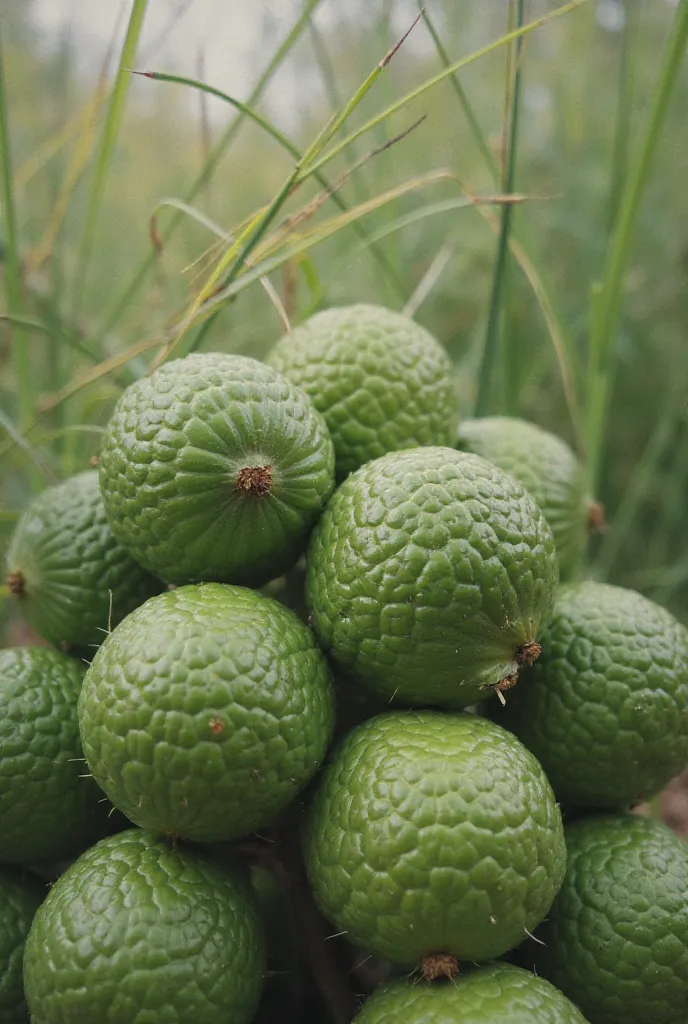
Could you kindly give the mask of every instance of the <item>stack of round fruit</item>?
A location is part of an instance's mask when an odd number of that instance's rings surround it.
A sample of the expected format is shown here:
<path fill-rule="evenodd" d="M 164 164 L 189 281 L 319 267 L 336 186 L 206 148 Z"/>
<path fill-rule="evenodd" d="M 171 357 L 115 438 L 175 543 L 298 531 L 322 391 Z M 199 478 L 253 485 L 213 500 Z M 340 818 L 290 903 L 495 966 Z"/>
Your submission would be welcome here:
<path fill-rule="evenodd" d="M 19 523 L 8 554 L 8 584 L 26 620 L 53 646 L 7 649 L 0 658 L 0 1021 L 40 1024 L 208 1024 L 311 1020 L 368 1024 L 684 1024 L 688 1019 L 688 846 L 657 821 L 631 812 L 688 764 L 688 633 L 669 613 L 634 592 L 578 578 L 592 506 L 577 458 L 563 442 L 529 423 L 500 417 L 458 423 L 451 364 L 439 343 L 411 320 L 385 309 L 361 305 L 321 312 L 278 342 L 265 363 L 224 353 L 195 354 L 166 364 L 122 393 L 104 436 L 99 466 L 37 496 Z"/>

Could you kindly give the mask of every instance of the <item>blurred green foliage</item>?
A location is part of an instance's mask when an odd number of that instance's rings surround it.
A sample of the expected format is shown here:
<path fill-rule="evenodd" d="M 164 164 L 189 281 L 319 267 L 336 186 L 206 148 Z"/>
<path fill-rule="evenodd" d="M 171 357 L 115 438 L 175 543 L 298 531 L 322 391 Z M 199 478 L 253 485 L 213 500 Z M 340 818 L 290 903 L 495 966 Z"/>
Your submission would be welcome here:
<path fill-rule="evenodd" d="M 0 407 L 10 426 L 23 431 L 11 344 L 27 345 L 37 425 L 28 435 L 34 462 L 17 443 L 1 457 L 0 543 L 4 543 L 31 491 L 47 482 L 34 467 L 37 458 L 58 480 L 85 467 L 98 449 L 98 434 L 123 384 L 147 370 L 152 351 L 78 388 L 81 374 L 176 322 L 198 289 L 196 261 L 216 239 L 199 224 L 186 217 L 117 323 L 103 337 L 100 328 L 120 291 L 152 246 L 149 218 L 162 197 L 183 197 L 209 155 L 199 95 L 173 85 L 135 78 L 107 182 L 86 282 L 74 279 L 92 169 L 80 159 L 97 141 L 104 105 L 89 126 L 87 111 L 75 132 L 26 179 L 28 163 L 94 100 L 78 73 L 69 41 L 47 55 L 29 31 L 28 6 L 11 5 L 3 29 L 7 100 L 23 278 L 22 315 L 41 327 L 0 325 Z M 590 574 L 642 590 L 688 620 L 688 200 L 686 189 L 688 80 L 684 69 L 667 118 L 638 222 L 626 284 L 613 393 L 605 424 L 604 458 L 598 497 L 606 506 L 609 531 L 592 542 Z M 625 0 L 625 29 L 610 32 L 600 24 L 600 5 L 593 2 L 529 35 L 525 44 L 515 190 L 530 198 L 514 209 L 514 228 L 546 283 L 572 339 L 574 358 L 571 370 L 584 406 L 590 286 L 602 267 L 625 173 L 644 120 L 674 13 L 671 3 Z M 448 180 L 397 199 L 361 222 L 379 241 L 388 272 L 349 227 L 273 274 L 271 281 L 294 323 L 319 306 L 370 300 L 402 309 L 433 265 L 439 271 L 415 315 L 445 343 L 454 361 L 464 414 L 472 414 L 496 250 L 496 237 L 479 211 L 466 208 L 423 217 L 394 231 L 396 220 L 430 203 L 462 195 L 458 182 Z M 343 185 L 341 195 L 351 206 L 432 169 L 447 168 L 473 195 L 490 196 L 499 190 L 449 80 L 354 144 L 327 173 L 330 180 L 424 115 L 426 119 L 406 138 L 365 162 Z M 292 77 L 303 78 L 285 131 L 301 149 L 396 41 L 398 18 L 388 4 L 352 4 L 329 29 L 306 29 L 288 56 Z M 575 443 L 555 354 L 541 310 L 519 265 L 509 260 L 499 363 L 491 394 L 492 409 L 533 419 Z M 294 161 L 255 125 L 246 122 L 194 205 L 228 232 L 273 197 Z M 277 309 L 258 282 L 223 308 L 202 346 L 261 356 L 284 330 Z M 505 5 L 437 0 L 428 7 L 444 48 L 453 61 L 505 32 Z M 443 66 L 422 22 L 353 115 L 356 124 L 371 116 Z M 468 67 L 459 78 L 498 166 L 505 109 L 505 54 L 499 50 Z M 38 265 L 42 244 L 63 202 L 66 216 Z M 227 106 L 210 128 L 215 139 L 236 114 Z M 291 201 L 289 213 L 317 194 L 309 185 Z M 529 19 L 556 6 L 531 0 Z M 161 208 L 155 230 L 163 230 L 173 214 Z M 283 66 L 270 86 L 291 79 Z M 256 68 L 269 60 L 267 41 Z M 74 394 L 54 404 L 64 387 Z M 4 624 L 12 618 L 3 600 Z"/>

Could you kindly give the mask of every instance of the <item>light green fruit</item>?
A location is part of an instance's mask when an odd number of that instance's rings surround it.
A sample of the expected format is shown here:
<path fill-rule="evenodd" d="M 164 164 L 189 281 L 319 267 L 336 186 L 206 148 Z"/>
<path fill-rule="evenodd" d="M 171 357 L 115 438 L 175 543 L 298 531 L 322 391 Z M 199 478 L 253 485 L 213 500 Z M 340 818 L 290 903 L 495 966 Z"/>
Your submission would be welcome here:
<path fill-rule="evenodd" d="M 494 720 L 513 731 L 541 762 L 560 801 L 569 807 L 622 809 L 657 793 L 688 764 L 688 631 L 669 612 L 632 590 L 593 582 L 561 586 L 552 620 L 541 638 L 542 652 L 536 663 L 524 673 L 522 684 L 510 693 L 505 707 L 494 707 Z"/>
<path fill-rule="evenodd" d="M 0 868 L 0 1019 L 3 1024 L 29 1024 L 29 1014 L 24 995 L 22 968 L 25 941 L 33 918 L 45 894 L 46 890 L 37 879 L 10 868 Z"/>
<path fill-rule="evenodd" d="M 270 825 L 314 775 L 326 752 L 333 731 L 333 697 L 328 666 L 308 627 L 280 603 L 248 589 L 212 583 L 178 588 L 153 598 L 130 615 L 107 637 L 87 673 L 79 702 L 79 720 L 85 756 L 92 774 L 116 807 L 139 826 L 202 842 L 230 840 Z"/>
<path fill-rule="evenodd" d="M 172 361 L 128 387 L 119 400 L 105 434 L 100 457 L 100 483 L 108 519 L 115 535 L 140 563 L 170 583 L 183 583 L 210 580 L 256 586 L 282 574 L 297 560 L 334 486 L 334 450 L 325 422 L 304 393 L 276 371 L 248 357 L 208 352 Z"/>
<path fill-rule="evenodd" d="M 410 978 L 397 979 L 382 986 L 365 1002 L 362 1010 L 355 1020 L 355 1024 L 586 1024 L 585 1019 L 577 1008 L 560 992 L 547 982 L 519 968 L 502 963 L 495 963 L 469 972 L 449 981 L 429 984 Z"/>
<path fill-rule="evenodd" d="M 563 884 L 546 920 L 536 932 L 537 942 L 528 941 L 518 952 L 519 961 L 556 985 L 579 1006 L 593 1024 L 681 1024 L 688 1019 L 688 845 L 659 821 L 628 814 L 595 816 L 577 821 L 566 827 L 568 866 Z"/>
<path fill-rule="evenodd" d="M 462 707 L 484 698 L 492 690 L 514 684 L 520 666 L 538 656 L 537 640 L 551 614 L 559 574 L 551 531 L 533 499 L 516 480 L 483 459 L 448 448 L 430 447 L 391 453 L 360 468 L 337 489 L 313 533 L 307 557 L 306 597 L 319 643 L 340 671 L 387 698 L 410 704 Z"/>
<path fill-rule="evenodd" d="M 63 649 L 82 648 L 90 654 L 102 641 L 106 633 L 132 610 L 161 589 L 161 584 L 142 569 L 115 538 L 107 520 L 95 470 L 88 470 L 40 493 L 31 503 L 21 518 L 11 540 L 7 556 L 8 586 L 18 599 L 20 612 L 39 634 L 55 646 Z"/>
<path fill-rule="evenodd" d="M 557 436 L 529 422 L 516 418 L 496 416 L 462 421 L 458 433 L 457 448 L 477 454 L 514 476 L 531 494 L 541 509 L 553 532 L 562 578 L 567 578 L 575 574 L 583 556 L 587 540 L 592 503 L 587 493 L 583 466 L 569 446 Z"/>
<path fill-rule="evenodd" d="M 77 703 L 85 668 L 82 663 L 49 647 L 6 648 L 0 654 L 0 862 L 25 866 L 55 861 L 75 855 L 95 838 L 100 825 L 97 803 L 103 796 L 90 777 L 83 756 L 77 720 Z"/>
<path fill-rule="evenodd" d="M 480 961 L 493 959 L 519 943 L 545 916 L 561 883 L 566 863 L 561 815 L 544 772 L 533 756 L 511 735 L 485 719 L 472 715 L 429 712 L 392 712 L 371 719 L 348 732 L 320 776 L 305 820 L 303 836 L 304 859 L 314 897 L 335 931 L 346 932 L 349 941 L 408 969 L 420 967 L 429 978 L 436 972 L 437 957 Z"/>
<path fill-rule="evenodd" d="M 454 441 L 458 413 L 451 361 L 438 341 L 426 330 L 406 316 L 380 306 L 360 304 L 320 311 L 276 344 L 266 360 L 309 394 L 316 408 L 324 415 L 335 445 L 337 476 L 340 480 L 365 463 L 390 451 L 425 445 L 451 445 Z"/>
<path fill-rule="evenodd" d="M 194 850 L 172 845 L 150 832 L 132 829 L 96 843 L 58 879 L 36 915 L 27 940 L 24 958 L 25 989 L 33 1024 L 203 1024 L 247 1024 L 253 1019 L 262 988 L 265 964 L 264 938 L 253 893 L 241 869 L 230 861 L 221 868 Z"/>

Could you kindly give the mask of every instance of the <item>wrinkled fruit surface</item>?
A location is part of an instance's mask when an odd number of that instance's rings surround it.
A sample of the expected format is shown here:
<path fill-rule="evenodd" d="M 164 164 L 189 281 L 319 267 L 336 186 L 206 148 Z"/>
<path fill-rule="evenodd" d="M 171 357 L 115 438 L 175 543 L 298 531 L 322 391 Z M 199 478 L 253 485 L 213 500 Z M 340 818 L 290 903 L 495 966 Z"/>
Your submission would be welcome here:
<path fill-rule="evenodd" d="M 96 843 L 58 879 L 37 913 L 26 944 L 24 966 L 26 996 L 34 1024 L 143 1024 L 147 1021 L 163 1024 L 216 1024 L 220 1021 L 248 1024 L 256 1008 L 263 983 L 264 939 L 254 898 L 243 872 L 229 864 L 223 869 L 186 847 L 175 847 L 149 832 L 132 829 Z"/>
<path fill-rule="evenodd" d="M 46 892 L 37 879 L 8 868 L 0 868 L 0 1019 L 3 1024 L 28 1024 L 29 1014 L 24 995 L 22 968 L 25 940 L 35 914 Z"/>
<path fill-rule="evenodd" d="M 560 801 L 569 806 L 604 808 L 627 807 L 659 791 L 688 764 L 688 632 L 669 612 L 634 591 L 589 581 L 560 587 L 552 620 L 542 637 L 542 652 L 536 663 L 524 673 L 522 684 L 510 694 L 505 707 L 494 708 L 494 720 L 512 730 L 541 762 Z"/>
<path fill-rule="evenodd" d="M 95 836 L 98 825 L 98 802 L 102 795 L 86 770 L 78 729 L 77 702 L 85 669 L 82 663 L 46 646 L 0 650 L 0 840 L 0 862 L 25 866 L 58 860 L 76 854 Z"/>
<path fill-rule="evenodd" d="M 585 1019 L 578 1009 L 560 992 L 547 982 L 519 968 L 500 963 L 495 963 L 461 975 L 452 982 L 426 984 L 410 978 L 403 978 L 383 985 L 367 1000 L 355 1024 L 503 1024 L 586 1024 Z"/>
<path fill-rule="evenodd" d="M 304 828 L 304 857 L 313 893 L 324 914 L 356 944 L 405 967 L 416 968 L 432 953 L 479 961 L 495 958 L 520 942 L 546 914 L 564 876 L 565 854 L 561 817 L 551 789 L 539 764 L 516 739 L 489 721 L 473 715 L 399 711 L 372 718 L 348 733 L 320 776 Z"/>
<path fill-rule="evenodd" d="M 688 1018 L 688 845 L 659 821 L 630 815 L 603 815 L 574 822 L 566 828 L 568 865 L 564 882 L 550 913 L 535 935 L 544 945 L 528 941 L 518 953 L 519 961 L 556 985 L 583 1010 L 592 1024 L 679 1024 Z"/>
<path fill-rule="evenodd" d="M 364 463 L 395 450 L 425 445 L 453 445 L 458 416 L 451 361 L 442 346 L 432 335 L 408 317 L 380 306 L 359 304 L 320 311 L 279 341 L 268 355 L 268 362 L 307 392 L 318 410 L 324 415 L 335 445 L 337 477 L 341 480 Z"/>
<path fill-rule="evenodd" d="M 9 587 L 19 600 L 21 613 L 38 633 L 56 647 L 89 649 L 100 644 L 108 630 L 142 602 L 161 589 L 161 585 L 135 562 L 115 538 L 107 520 L 95 470 L 88 470 L 44 491 L 35 497 L 21 518 L 10 543 L 7 560 Z"/>
<path fill-rule="evenodd" d="M 559 575 L 551 530 L 530 495 L 511 477 L 479 457 L 438 446 L 391 453 L 362 467 L 338 488 L 313 533 L 308 554 L 306 594 L 318 640 L 337 666 L 370 688 L 404 703 L 463 707 L 487 696 L 490 688 L 513 685 L 520 666 L 538 655 L 537 638 L 551 615 Z"/>
<path fill-rule="evenodd" d="M 206 352 L 166 363 L 151 375 L 131 384 L 119 399 L 105 435 L 100 458 L 100 484 L 108 518 L 115 535 L 141 564 L 167 581 L 177 583 L 213 580 L 257 586 L 280 574 L 296 561 L 334 485 L 334 449 L 325 422 L 305 394 L 273 369 L 245 356 Z"/>
<path fill-rule="evenodd" d="M 558 437 L 529 422 L 515 418 L 495 416 L 463 421 L 458 430 L 457 448 L 482 456 L 519 480 L 539 505 L 553 532 L 562 578 L 567 578 L 574 574 L 580 563 L 585 549 L 589 526 L 590 506 L 582 464 L 567 444 Z"/>
<path fill-rule="evenodd" d="M 153 598 L 131 615 L 107 637 L 87 673 L 79 703 L 79 717 L 84 750 L 91 772 L 115 805 L 137 825 L 204 842 L 232 839 L 270 824 L 314 774 L 327 749 L 333 727 L 333 698 L 327 661 L 315 645 L 311 632 L 294 614 L 273 599 L 243 588 L 211 583 L 178 588 Z"/>

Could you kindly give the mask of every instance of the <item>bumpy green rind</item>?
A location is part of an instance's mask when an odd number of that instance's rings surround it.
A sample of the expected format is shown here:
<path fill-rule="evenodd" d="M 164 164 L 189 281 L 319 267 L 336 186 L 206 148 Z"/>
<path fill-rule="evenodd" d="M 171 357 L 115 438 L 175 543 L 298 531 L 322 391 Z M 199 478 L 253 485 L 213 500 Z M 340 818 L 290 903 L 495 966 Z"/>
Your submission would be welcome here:
<path fill-rule="evenodd" d="M 340 669 L 374 690 L 405 703 L 462 707 L 484 698 L 488 690 L 519 671 L 519 648 L 536 640 L 551 614 L 559 574 L 551 531 L 531 496 L 511 477 L 479 457 L 439 446 L 391 453 L 360 468 L 337 489 L 313 533 L 307 559 L 306 596 L 319 642 Z"/>
<path fill-rule="evenodd" d="M 0 650 L 0 858 L 0 862 L 25 866 L 59 860 L 77 854 L 94 837 L 99 827 L 98 801 L 103 796 L 88 774 L 82 751 L 77 718 L 77 702 L 85 668 L 82 663 L 46 646 Z"/>
<path fill-rule="evenodd" d="M 561 815 L 548 782 L 536 759 L 511 735 L 479 716 L 429 712 L 393 712 L 370 719 L 345 737 L 321 775 L 308 810 L 303 837 L 304 859 L 314 896 L 325 916 L 355 944 L 410 969 L 418 966 L 425 956 L 439 952 L 476 962 L 495 958 L 520 942 L 546 914 L 564 876 L 565 852 Z"/>
<path fill-rule="evenodd" d="M 223 584 L 202 584 L 178 588 L 150 600 L 134 612 L 109 635 L 88 670 L 79 703 L 79 718 L 84 750 L 91 772 L 115 805 L 135 824 L 206 843 L 232 839 L 269 825 L 310 780 L 324 756 L 333 731 L 333 697 L 328 666 L 306 625 L 281 604 L 256 592 Z"/>
<path fill-rule="evenodd" d="M 577 1008 L 560 992 L 550 984 L 528 972 L 507 964 L 496 963 L 462 974 L 453 981 L 428 984 L 413 978 L 402 978 L 383 985 L 366 1001 L 354 1024 L 503 1024 L 586 1024 L 586 1020 Z"/>
<path fill-rule="evenodd" d="M 36 879 L 9 868 L 0 868 L 0 1019 L 3 1024 L 28 1024 L 29 1014 L 24 995 L 22 968 L 25 941 L 33 918 L 47 890 Z"/>
<path fill-rule="evenodd" d="M 610 809 L 630 806 L 658 792 L 688 764 L 688 631 L 669 612 L 634 591 L 591 581 L 560 587 L 552 621 L 542 637 L 542 653 L 533 666 L 524 673 L 522 684 L 509 694 L 505 708 L 493 708 L 493 719 L 515 733 L 542 763 L 559 800 L 567 806 Z"/>
<path fill-rule="evenodd" d="M 515 477 L 530 493 L 540 507 L 553 532 L 562 579 L 573 577 L 580 564 L 587 542 L 590 505 L 582 464 L 568 445 L 557 436 L 529 422 L 517 418 L 496 416 L 463 421 L 459 428 L 456 448 L 479 455 Z"/>
<path fill-rule="evenodd" d="M 161 584 L 142 569 L 115 538 L 107 520 L 95 470 L 88 470 L 40 493 L 31 503 L 21 518 L 11 540 L 7 557 L 7 566 L 10 576 L 21 573 L 24 582 L 17 594 L 21 613 L 38 633 L 52 644 L 63 649 L 75 647 L 88 649 L 101 643 L 106 632 L 137 606 L 161 589 Z"/>
<path fill-rule="evenodd" d="M 334 449 L 325 422 L 304 393 L 276 371 L 248 357 L 209 352 L 171 361 L 127 388 L 118 402 L 105 435 L 100 457 L 100 483 L 107 515 L 115 535 L 142 565 L 171 583 L 211 580 L 257 586 L 281 574 L 296 561 L 334 485 Z M 253 493 L 239 485 L 241 470 L 269 466 L 271 476 L 268 493 Z"/>
<path fill-rule="evenodd" d="M 230 862 L 222 869 L 191 849 L 173 846 L 150 833 L 132 829 L 99 842 L 82 856 L 57 881 L 37 913 L 26 944 L 24 960 L 25 989 L 34 1024 L 142 1024 L 147 1021 L 163 1024 L 217 1024 L 221 1021 L 248 1024 L 256 1009 L 262 987 L 265 961 L 264 940 L 254 897 L 242 872 Z"/>
<path fill-rule="evenodd" d="M 266 360 L 309 394 L 317 409 L 323 413 L 335 445 L 337 476 L 340 480 L 365 463 L 390 451 L 425 445 L 453 445 L 458 419 L 457 403 L 450 359 L 438 341 L 426 330 L 406 316 L 380 306 L 361 304 L 329 309 L 315 315 L 277 343 Z"/>
<path fill-rule="evenodd" d="M 580 820 L 566 827 L 568 863 L 565 879 L 548 917 L 535 934 L 543 945 L 530 941 L 518 951 L 519 961 L 551 981 L 579 1006 L 593 1024 L 678 1024 L 688 1019 L 688 845 L 659 821 L 628 814 L 598 816 Z"/>

